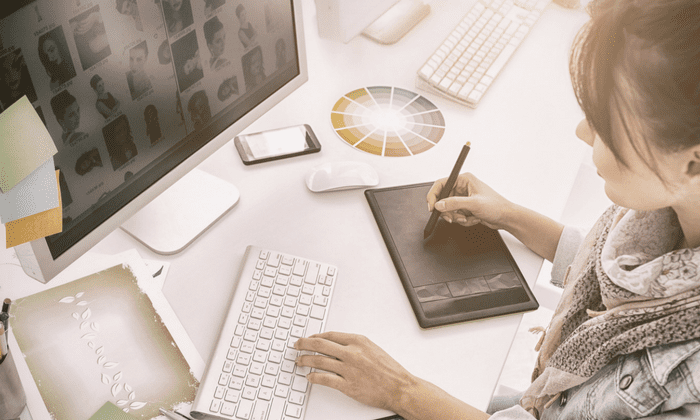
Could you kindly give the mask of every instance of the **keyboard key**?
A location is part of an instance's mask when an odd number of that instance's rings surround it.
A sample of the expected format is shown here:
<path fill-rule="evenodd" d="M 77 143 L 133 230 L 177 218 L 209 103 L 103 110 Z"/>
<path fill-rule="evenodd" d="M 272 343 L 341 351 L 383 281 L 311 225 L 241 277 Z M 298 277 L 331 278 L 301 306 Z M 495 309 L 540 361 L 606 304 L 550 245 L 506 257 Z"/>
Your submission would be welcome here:
<path fill-rule="evenodd" d="M 325 308 L 321 306 L 315 305 L 313 305 L 311 309 L 310 316 L 311 318 L 315 318 L 316 319 L 321 320 L 324 318 L 325 312 Z"/>
<path fill-rule="evenodd" d="M 284 360 L 281 365 L 281 370 L 284 372 L 291 373 L 294 371 L 295 365 L 294 361 L 290 360 Z"/>
<path fill-rule="evenodd" d="M 260 384 L 261 380 L 261 376 L 259 376 L 256 374 L 252 375 L 248 375 L 246 379 L 245 385 L 248 387 L 253 388 L 257 388 Z M 245 388 L 244 391 L 245 393 Z"/>
<path fill-rule="evenodd" d="M 243 390 L 241 394 L 241 397 L 246 400 L 254 400 L 257 394 L 257 390 L 254 388 L 246 386 Z"/>
<path fill-rule="evenodd" d="M 305 272 L 308 265 L 308 261 L 300 259 L 296 261 L 295 266 L 294 264 L 293 274 L 297 276 L 303 276 Z"/>
<path fill-rule="evenodd" d="M 291 391 L 288 400 L 290 403 L 298 405 L 303 405 L 305 398 L 305 394 L 301 392 L 293 391 Z"/>
<path fill-rule="evenodd" d="M 275 388 L 274 395 L 281 398 L 286 399 L 289 394 L 289 387 L 284 385 L 277 385 Z"/>
<path fill-rule="evenodd" d="M 223 402 L 221 410 L 221 414 L 229 416 L 233 416 L 235 409 L 236 405 L 228 402 Z"/>
<path fill-rule="evenodd" d="M 236 417 L 240 419 L 246 420 L 250 420 L 250 417 L 253 406 L 253 402 L 249 400 L 242 399 L 238 405 L 238 409 L 236 413 Z"/>
<path fill-rule="evenodd" d="M 219 376 L 218 384 L 222 386 L 227 386 L 228 382 L 230 378 L 230 375 L 223 373 Z"/>
<path fill-rule="evenodd" d="M 258 401 L 255 406 L 252 416 L 251 420 L 266 420 L 266 416 L 268 408 L 268 403 L 267 403 L 263 401 Z"/>
<path fill-rule="evenodd" d="M 270 409 L 268 420 L 281 420 L 283 416 L 285 405 L 285 400 L 280 398 L 274 398 L 271 404 Z"/>
<path fill-rule="evenodd" d="M 278 379 L 278 383 L 284 385 L 291 385 L 293 375 L 291 373 L 283 372 L 279 375 Z"/>
<path fill-rule="evenodd" d="M 317 319 L 309 319 L 308 324 L 306 330 L 306 337 L 308 337 L 315 334 L 319 334 L 321 331 L 321 329 L 323 322 Z"/>
<path fill-rule="evenodd" d="M 280 253 L 276 252 L 271 252 L 269 258 L 267 262 L 267 265 L 271 267 L 279 267 L 281 260 L 282 257 Z"/>
<path fill-rule="evenodd" d="M 301 406 L 296 405 L 292 404 L 288 404 L 286 409 L 285 411 L 285 415 L 288 416 L 295 418 L 300 418 L 303 410 Z"/>
<path fill-rule="evenodd" d="M 304 281 L 309 284 L 316 284 L 318 275 L 320 270 L 321 264 L 317 263 L 313 262 L 315 263 L 309 263 L 308 269 L 305 277 Z"/>
<path fill-rule="evenodd" d="M 222 402 L 221 400 L 212 400 L 209 410 L 214 413 L 218 413 L 220 409 Z"/>
<path fill-rule="evenodd" d="M 270 377 L 274 380 L 279 372 L 280 368 L 279 364 L 272 363 L 268 363 L 265 367 L 265 375 L 266 373 L 267 377 Z"/>
<path fill-rule="evenodd" d="M 271 388 L 261 388 L 258 393 L 258 398 L 263 400 L 265 401 L 269 401 L 272 399 L 273 393 L 273 389 Z"/>
<path fill-rule="evenodd" d="M 242 365 L 235 365 L 233 371 L 232 370 L 232 375 L 237 377 L 244 378 L 246 375 L 247 371 L 247 367 Z"/>
<path fill-rule="evenodd" d="M 295 275 L 293 275 L 290 280 L 290 284 L 291 284 L 298 287 L 302 285 L 303 283 L 303 277 Z"/>
<path fill-rule="evenodd" d="M 271 351 L 268 356 L 268 362 L 274 363 L 278 364 L 281 363 L 283 356 L 282 350 L 284 350 L 285 343 L 282 343 L 283 348 L 281 350 Z M 273 340 L 273 348 L 275 347 L 274 343 L 275 343 Z M 269 364 L 267 365 L 271 366 L 273 365 Z"/>
<path fill-rule="evenodd" d="M 232 377 L 228 387 L 231 389 L 238 390 L 238 391 L 242 390 L 244 381 L 243 378 L 236 377 Z"/>
<path fill-rule="evenodd" d="M 300 392 L 306 392 L 308 385 L 308 380 L 303 376 L 295 375 L 293 381 L 292 386 L 292 390 Z"/>
<path fill-rule="evenodd" d="M 229 402 L 236 403 L 239 401 L 240 396 L 240 392 L 236 391 L 232 389 L 230 389 L 226 391 L 225 401 Z M 233 413 L 230 414 L 233 415 Z"/>

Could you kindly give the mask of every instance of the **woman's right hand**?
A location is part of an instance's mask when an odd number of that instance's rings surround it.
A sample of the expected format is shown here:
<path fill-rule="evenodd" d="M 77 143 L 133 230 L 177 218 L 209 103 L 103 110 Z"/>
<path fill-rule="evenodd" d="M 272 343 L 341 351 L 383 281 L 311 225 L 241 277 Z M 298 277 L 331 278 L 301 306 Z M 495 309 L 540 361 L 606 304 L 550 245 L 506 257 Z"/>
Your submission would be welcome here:
<path fill-rule="evenodd" d="M 458 176 L 455 185 L 447 198 L 439 201 L 437 200 L 448 178 L 437 180 L 428 192 L 427 199 L 430 212 L 435 208 L 441 212 L 441 217 L 448 222 L 455 222 L 464 226 L 470 226 L 481 223 L 492 229 L 507 229 L 509 214 L 515 205 L 497 193 L 471 173 L 464 173 Z"/>

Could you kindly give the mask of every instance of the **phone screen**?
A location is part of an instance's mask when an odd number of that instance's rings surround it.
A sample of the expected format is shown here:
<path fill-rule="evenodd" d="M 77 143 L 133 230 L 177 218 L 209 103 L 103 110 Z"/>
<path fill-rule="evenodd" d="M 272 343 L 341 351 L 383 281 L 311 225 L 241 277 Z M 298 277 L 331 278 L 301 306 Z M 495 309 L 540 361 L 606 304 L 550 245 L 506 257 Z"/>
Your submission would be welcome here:
<path fill-rule="evenodd" d="M 284 155 L 303 151 L 313 146 L 307 133 L 306 129 L 302 126 L 295 126 L 282 129 L 268 131 L 244 136 L 245 141 L 254 159 L 262 159 L 274 156 Z"/>

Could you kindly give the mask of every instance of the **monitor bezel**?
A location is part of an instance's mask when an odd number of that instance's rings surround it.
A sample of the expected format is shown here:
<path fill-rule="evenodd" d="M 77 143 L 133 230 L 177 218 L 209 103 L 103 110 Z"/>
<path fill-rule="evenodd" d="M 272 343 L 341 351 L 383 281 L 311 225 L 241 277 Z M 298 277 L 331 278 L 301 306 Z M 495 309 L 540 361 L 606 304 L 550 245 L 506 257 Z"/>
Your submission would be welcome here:
<path fill-rule="evenodd" d="M 34 262 L 31 269 L 23 264 L 23 268 L 26 274 L 44 283 L 53 278 L 111 233 L 132 216 L 224 145 L 232 142 L 234 137 L 308 80 L 308 71 L 301 0 L 289 0 L 292 4 L 295 36 L 297 41 L 297 47 L 299 74 L 273 93 L 257 106 L 248 112 L 166 174 L 108 218 L 77 242 L 54 259 L 45 238 L 29 242 Z M 32 268 L 40 269 L 40 273 L 35 272 Z M 25 246 L 21 254 L 26 255 Z"/>

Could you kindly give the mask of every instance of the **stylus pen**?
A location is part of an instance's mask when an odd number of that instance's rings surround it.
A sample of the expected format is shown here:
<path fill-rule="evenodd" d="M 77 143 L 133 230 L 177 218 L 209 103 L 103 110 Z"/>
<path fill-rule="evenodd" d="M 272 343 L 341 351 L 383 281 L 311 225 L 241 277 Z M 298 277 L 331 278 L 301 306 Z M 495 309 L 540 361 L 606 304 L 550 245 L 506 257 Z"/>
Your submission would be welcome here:
<path fill-rule="evenodd" d="M 463 147 L 461 152 L 447 180 L 440 193 L 436 202 L 444 199 L 448 197 L 456 182 L 458 176 L 469 152 L 471 143 L 468 141 Z M 432 213 L 424 231 L 424 239 L 429 238 L 433 233 L 437 225 L 441 212 L 434 208 Z"/>

